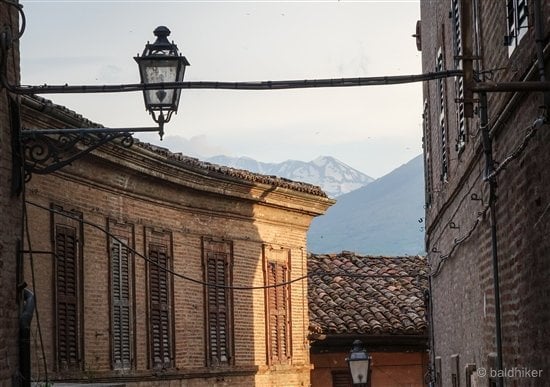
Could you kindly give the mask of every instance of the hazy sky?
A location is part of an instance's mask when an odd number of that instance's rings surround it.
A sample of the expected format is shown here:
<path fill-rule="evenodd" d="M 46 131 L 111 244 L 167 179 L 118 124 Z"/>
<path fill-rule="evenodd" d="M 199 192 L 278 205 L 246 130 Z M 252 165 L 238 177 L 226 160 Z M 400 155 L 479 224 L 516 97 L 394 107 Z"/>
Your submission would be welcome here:
<path fill-rule="evenodd" d="M 420 56 L 412 37 L 419 14 L 418 1 L 142 1 L 22 1 L 27 19 L 27 27 L 21 41 L 21 75 L 23 84 L 114 84 L 139 82 L 138 69 L 133 57 L 142 51 L 147 40 L 154 41 L 152 32 L 158 25 L 165 25 L 172 31 L 171 38 L 191 63 L 184 80 L 203 81 L 259 81 L 417 74 L 421 73 Z M 407 85 L 267 91 L 183 90 L 178 114 L 166 126 L 166 138 L 160 143 L 156 134 L 137 136 L 147 141 L 199 158 L 221 154 L 250 157 L 265 162 L 278 162 L 290 159 L 309 161 L 321 155 L 332 156 L 374 177 L 380 177 L 421 153 L 421 83 Z M 152 126 L 153 122 L 145 110 L 141 93 L 133 93 L 44 96 L 108 127 L 129 127 Z"/>

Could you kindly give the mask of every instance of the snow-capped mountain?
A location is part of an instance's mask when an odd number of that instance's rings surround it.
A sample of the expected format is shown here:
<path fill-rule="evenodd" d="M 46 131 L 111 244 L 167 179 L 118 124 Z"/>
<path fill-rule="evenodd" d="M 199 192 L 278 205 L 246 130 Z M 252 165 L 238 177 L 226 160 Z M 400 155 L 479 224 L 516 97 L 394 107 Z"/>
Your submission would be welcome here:
<path fill-rule="evenodd" d="M 269 163 L 259 162 L 251 158 L 243 157 L 214 156 L 206 159 L 206 161 L 235 168 L 244 169 L 249 171 L 267 175 L 274 175 L 297 181 L 301 181 L 320 186 L 329 196 L 333 198 L 360 188 L 372 182 L 374 179 L 332 157 L 326 156 L 322 156 L 312 161 L 308 162 L 293 160 L 289 160 L 279 163 Z"/>

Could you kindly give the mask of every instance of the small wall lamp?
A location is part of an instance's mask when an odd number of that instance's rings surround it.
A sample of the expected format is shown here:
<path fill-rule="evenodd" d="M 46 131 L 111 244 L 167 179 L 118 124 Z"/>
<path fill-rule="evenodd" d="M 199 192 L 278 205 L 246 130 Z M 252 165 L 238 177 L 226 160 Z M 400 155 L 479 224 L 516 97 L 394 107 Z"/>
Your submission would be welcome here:
<path fill-rule="evenodd" d="M 353 346 L 349 353 L 349 357 L 345 360 L 348 362 L 353 384 L 355 384 L 363 386 L 367 386 L 370 370 L 371 360 L 370 356 L 365 349 L 361 340 L 356 340 L 353 342 Z"/>

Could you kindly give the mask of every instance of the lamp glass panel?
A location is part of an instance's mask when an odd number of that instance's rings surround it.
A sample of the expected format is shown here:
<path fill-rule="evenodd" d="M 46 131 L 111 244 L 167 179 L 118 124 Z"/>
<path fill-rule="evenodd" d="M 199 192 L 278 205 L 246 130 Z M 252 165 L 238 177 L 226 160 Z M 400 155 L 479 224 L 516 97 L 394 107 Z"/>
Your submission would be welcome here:
<path fill-rule="evenodd" d="M 365 359 L 361 360 L 354 360 L 350 359 L 349 364 L 350 372 L 352 376 L 353 382 L 355 384 L 364 383 L 368 382 L 367 381 L 369 366 L 369 360 Z"/>
<path fill-rule="evenodd" d="M 143 60 L 143 80 L 145 84 L 168 82 L 176 82 L 178 73 L 178 63 L 173 60 L 162 60 L 157 59 L 153 60 Z M 146 90 L 144 93 L 146 104 L 151 108 L 165 108 L 174 106 L 177 99 L 177 90 L 171 89 L 157 89 L 153 90 Z"/>

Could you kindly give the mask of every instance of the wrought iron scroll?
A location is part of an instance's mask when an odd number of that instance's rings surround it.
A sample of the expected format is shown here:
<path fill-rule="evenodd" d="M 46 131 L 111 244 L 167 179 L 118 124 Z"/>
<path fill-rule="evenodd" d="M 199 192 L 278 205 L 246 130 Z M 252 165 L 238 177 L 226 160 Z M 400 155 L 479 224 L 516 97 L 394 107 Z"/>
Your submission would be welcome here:
<path fill-rule="evenodd" d="M 49 133 L 45 130 L 21 130 L 21 142 L 24 158 L 25 180 L 28 182 L 33 174 L 47 174 L 58 170 L 106 143 L 116 140 L 119 145 L 125 147 L 131 147 L 134 142 L 132 132 L 123 130 L 105 130 L 101 131 L 96 128 L 91 129 L 73 130 L 66 130 L 64 134 L 57 130 Z"/>

